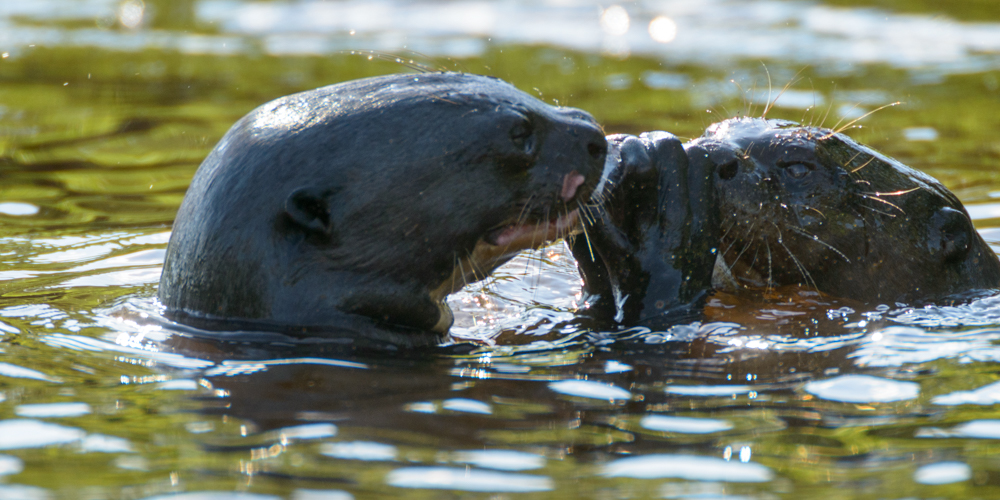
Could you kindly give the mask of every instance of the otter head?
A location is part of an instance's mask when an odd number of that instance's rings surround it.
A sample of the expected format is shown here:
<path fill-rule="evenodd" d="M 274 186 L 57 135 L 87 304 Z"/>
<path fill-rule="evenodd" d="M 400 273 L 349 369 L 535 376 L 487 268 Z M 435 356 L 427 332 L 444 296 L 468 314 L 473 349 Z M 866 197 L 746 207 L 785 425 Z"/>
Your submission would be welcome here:
<path fill-rule="evenodd" d="M 690 161 L 707 161 L 714 165 L 723 235 L 716 276 L 716 286 L 763 288 L 785 285 L 799 285 L 837 296 L 884 303 L 934 300 L 976 289 L 996 288 L 1000 282 L 1000 262 L 976 231 L 960 201 L 938 181 L 831 130 L 776 120 L 735 118 L 712 125 L 704 136 L 685 145 Z"/>
<path fill-rule="evenodd" d="M 588 198 L 604 162 L 606 146 L 600 126 L 584 111 L 550 106 L 497 79 L 473 75 L 442 73 L 397 75 L 354 81 L 280 98 L 258 108 L 236 123 L 201 165 L 182 204 L 174 225 L 158 295 L 173 318 L 218 320 L 221 329 L 235 322 L 269 328 L 313 327 L 337 329 L 346 316 L 368 318 L 380 324 L 443 333 L 452 321 L 444 297 L 467 283 L 482 278 L 519 251 L 574 232 L 577 222 L 577 203 Z"/>

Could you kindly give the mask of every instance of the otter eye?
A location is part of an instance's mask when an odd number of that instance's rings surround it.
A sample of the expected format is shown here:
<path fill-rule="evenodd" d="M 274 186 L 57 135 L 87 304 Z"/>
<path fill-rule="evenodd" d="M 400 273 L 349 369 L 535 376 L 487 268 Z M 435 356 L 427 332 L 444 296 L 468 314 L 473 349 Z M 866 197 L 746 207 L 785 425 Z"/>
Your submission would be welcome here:
<path fill-rule="evenodd" d="M 523 151 L 527 154 L 531 154 L 534 150 L 535 144 L 534 125 L 529 119 L 525 118 L 514 125 L 510 131 L 510 137 L 515 146 Z"/>
<path fill-rule="evenodd" d="M 807 175 L 812 171 L 811 167 L 805 164 L 801 163 L 794 163 L 789 165 L 785 166 L 785 170 L 792 178 L 799 179 L 803 178 Z"/>

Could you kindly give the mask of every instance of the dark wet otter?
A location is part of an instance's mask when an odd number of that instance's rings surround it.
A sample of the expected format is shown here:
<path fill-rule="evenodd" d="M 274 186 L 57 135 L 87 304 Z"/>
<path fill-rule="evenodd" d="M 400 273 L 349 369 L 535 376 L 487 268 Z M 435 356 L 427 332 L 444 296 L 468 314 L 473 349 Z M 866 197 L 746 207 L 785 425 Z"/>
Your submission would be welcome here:
<path fill-rule="evenodd" d="M 938 181 L 833 131 L 779 120 L 735 118 L 711 126 L 702 137 L 686 144 L 688 157 L 707 156 L 716 166 L 716 185 L 723 228 L 721 269 L 731 285 L 756 288 L 798 284 L 830 295 L 874 303 L 919 303 L 1000 287 L 1000 261 L 977 232 L 961 202 Z"/>
<path fill-rule="evenodd" d="M 719 232 L 718 214 L 713 186 L 714 164 L 702 157 L 688 157 L 680 141 L 667 132 L 650 132 L 640 136 L 618 135 L 608 137 L 609 148 L 604 174 L 595 191 L 594 204 L 585 214 L 585 234 L 577 236 L 570 246 L 584 280 L 584 291 L 598 298 L 587 314 L 598 317 L 612 317 L 619 324 L 640 324 L 656 328 L 695 318 L 710 290 Z"/>
<path fill-rule="evenodd" d="M 394 75 L 348 82 L 280 98 L 256 109 L 234 125 L 199 168 L 176 217 L 160 282 L 159 297 L 173 320 L 211 330 L 245 329 L 332 335 L 377 335 L 398 340 L 417 332 L 446 332 L 453 318 L 443 299 L 467 283 L 481 278 L 521 250 L 567 234 L 576 227 L 577 201 L 588 198 L 604 162 L 606 143 L 600 128 L 585 111 L 550 106 L 497 79 L 463 73 Z"/>
<path fill-rule="evenodd" d="M 642 138 L 613 136 L 608 162 L 610 184 L 602 184 L 595 198 L 607 197 L 599 216 L 589 218 L 590 247 L 579 237 L 572 247 L 584 277 L 586 290 L 601 296 L 598 306 L 616 312 L 619 323 L 657 324 L 684 319 L 683 312 L 697 312 L 702 295 L 710 289 L 705 277 L 715 263 L 714 287 L 765 290 L 773 287 L 797 285 L 833 296 L 873 303 L 920 303 L 968 297 L 1000 287 L 1000 261 L 977 232 L 960 201 L 938 181 L 833 131 L 779 120 L 735 118 L 712 125 L 704 136 L 684 144 L 681 155 L 679 142 L 670 135 L 644 134 Z"/>

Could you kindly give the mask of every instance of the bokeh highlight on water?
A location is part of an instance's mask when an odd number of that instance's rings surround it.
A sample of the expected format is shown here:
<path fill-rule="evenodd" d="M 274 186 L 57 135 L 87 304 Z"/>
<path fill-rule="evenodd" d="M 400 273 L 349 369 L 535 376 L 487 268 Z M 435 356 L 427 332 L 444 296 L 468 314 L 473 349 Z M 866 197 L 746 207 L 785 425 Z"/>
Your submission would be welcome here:
<path fill-rule="evenodd" d="M 859 121 L 848 134 L 939 178 L 960 196 L 989 244 L 1000 249 L 1000 141 L 1000 11 L 988 0 L 946 5 L 900 0 L 642 2 L 600 5 L 573 0 L 480 2 L 152 0 L 0 2 L 0 435 L 0 498 L 334 499 L 400 497 L 659 498 L 810 498 L 993 497 L 1000 494 L 993 447 L 1000 434 L 998 378 L 1000 298 L 922 308 L 893 304 L 864 306 L 798 289 L 752 303 L 722 294 L 713 297 L 704 321 L 664 330 L 593 331 L 573 313 L 585 305 L 574 263 L 562 243 L 522 255 L 484 282 L 471 284 L 449 300 L 457 314 L 452 344 L 473 343 L 475 350 L 444 348 L 432 359 L 359 358 L 336 355 L 315 346 L 237 342 L 191 336 L 164 323 L 154 296 L 171 222 L 195 167 L 235 119 L 270 98 L 338 81 L 423 67 L 494 74 L 550 102 L 587 108 L 613 133 L 662 129 L 693 138 L 713 121 L 740 114 L 758 114 L 773 101 L 769 115 L 830 126 L 850 122 L 887 103 L 903 103 Z"/>

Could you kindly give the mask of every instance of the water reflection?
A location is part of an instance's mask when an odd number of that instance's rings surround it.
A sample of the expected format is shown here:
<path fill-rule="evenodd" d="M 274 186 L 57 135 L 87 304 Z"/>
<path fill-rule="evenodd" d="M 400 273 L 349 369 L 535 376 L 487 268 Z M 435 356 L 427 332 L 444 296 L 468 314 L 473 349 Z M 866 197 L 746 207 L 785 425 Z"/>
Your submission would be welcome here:
<path fill-rule="evenodd" d="M 605 465 L 603 474 L 612 477 L 626 477 L 647 479 L 662 478 L 677 478 L 698 481 L 748 482 L 766 482 L 774 479 L 774 473 L 769 467 L 754 463 L 729 461 L 720 458 L 686 455 L 647 455 L 620 459 Z"/>
<path fill-rule="evenodd" d="M 932 403 L 940 405 L 961 405 L 965 404 L 986 405 L 992 405 L 1000 403 L 1000 382 L 996 382 L 970 391 L 957 391 L 949 394 L 939 395 L 932 398 Z"/>
<path fill-rule="evenodd" d="M 91 407 L 85 403 L 46 403 L 42 404 L 35 404 L 19 405 L 15 407 L 15 414 L 20 417 L 35 418 L 70 417 L 82 416 L 91 413 Z"/>
<path fill-rule="evenodd" d="M 531 453 L 509 450 L 476 450 L 459 452 L 454 455 L 455 462 L 462 462 L 484 468 L 508 471 L 528 470 L 542 468 L 547 460 L 544 456 Z"/>
<path fill-rule="evenodd" d="M 844 375 L 830 379 L 810 382 L 804 385 L 805 391 L 818 397 L 829 400 L 851 403 L 886 403 L 914 399 L 919 395 L 920 385 L 914 382 L 897 381 L 865 375 L 853 375 Z"/>
<path fill-rule="evenodd" d="M 331 443 L 326 443 L 320 447 L 319 452 L 323 455 L 335 458 L 351 460 L 378 461 L 391 461 L 396 459 L 398 454 L 397 449 L 393 446 L 375 442 L 363 441 L 352 441 L 354 442 Z"/>
<path fill-rule="evenodd" d="M 36 448 L 77 442 L 83 439 L 87 433 L 80 429 L 45 422 L 37 420 L 0 420 L 0 449 Z"/>
<path fill-rule="evenodd" d="M 353 49 L 395 52 L 401 47 L 424 54 L 466 57 L 482 54 L 491 43 L 520 44 L 548 44 L 593 53 L 606 52 L 622 57 L 631 54 L 651 55 L 679 62 L 724 65 L 739 59 L 777 59 L 829 66 L 834 71 L 881 63 L 903 68 L 934 68 L 944 75 L 1000 68 L 1000 30 L 995 22 L 958 22 L 948 17 L 925 14 L 901 14 L 886 10 L 839 8 L 812 2 L 710 0 L 695 4 L 668 2 L 611 5 L 602 10 L 582 1 L 488 3 L 465 1 L 447 3 L 351 0 L 333 3 L 316 0 L 288 3 L 211 0 L 177 2 L 149 1 L 151 10 L 138 0 L 119 3 L 109 0 L 89 2 L 46 2 L 44 7 L 8 6 L 0 11 L 0 43 L 12 49 L 9 57 L 19 57 L 25 47 L 68 45 L 135 50 L 161 48 L 196 54 L 225 54 L 252 53 L 260 48 L 272 55 L 318 55 Z M 89 26 L 56 31 L 36 25 L 54 20 L 65 22 L 78 20 Z M 182 28 L 189 33 L 142 29 L 148 27 Z M 111 23 L 127 29 L 113 31 Z"/>
<path fill-rule="evenodd" d="M 884 9 L 835 7 L 831 2 L 721 0 L 605 5 L 577 2 L 262 2 L 226 0 L 0 2 L 0 68 L 7 83 L 0 104 L 0 162 L 6 179 L 1 206 L 0 404 L 0 498 L 112 498 L 345 500 L 356 496 L 486 496 L 522 491 L 554 496 L 765 498 L 773 496 L 995 496 L 993 457 L 1000 426 L 994 415 L 1000 298 L 987 297 L 964 304 L 913 308 L 892 304 L 871 307 L 821 296 L 810 290 L 778 290 L 758 303 L 720 293 L 712 298 L 703 321 L 663 330 L 604 331 L 575 314 L 584 304 L 574 263 L 561 244 L 519 257 L 489 281 L 469 286 L 451 300 L 458 320 L 451 344 L 420 356 L 375 356 L 280 337 L 214 338 L 168 324 L 152 297 L 171 221 L 193 171 L 215 141 L 242 113 L 279 94 L 404 68 L 337 53 L 361 49 L 470 58 L 440 64 L 503 76 L 522 87 L 591 110 L 612 132 L 663 128 L 694 136 L 719 117 L 751 112 L 775 90 L 804 75 L 773 103 L 772 115 L 807 121 L 852 119 L 891 101 L 908 103 L 865 120 L 868 141 L 942 178 L 964 201 L 988 240 L 1000 243 L 994 139 L 1000 24 L 997 14 L 969 15 L 962 3 L 909 14 Z"/>
<path fill-rule="evenodd" d="M 387 475 L 387 484 L 394 486 L 408 488 L 422 488 L 484 492 L 509 493 L 520 493 L 549 491 L 555 488 L 552 480 L 545 476 L 500 472 L 463 468 L 427 467 L 398 468 Z"/>
<path fill-rule="evenodd" d="M 933 464 L 925 465 L 916 470 L 914 474 L 914 481 L 923 484 L 937 485 L 940 484 L 947 484 L 969 480 L 972 475 L 972 470 L 967 464 L 959 462 L 941 462 Z"/>
<path fill-rule="evenodd" d="M 8 475 L 20 473 L 23 469 L 23 461 L 15 457 L 4 455 L 0 455 L 0 475 Z"/>
<path fill-rule="evenodd" d="M 627 400 L 632 398 L 632 394 L 628 391 L 613 385 L 598 382 L 583 380 L 566 380 L 564 381 L 554 382 L 549 384 L 549 388 L 558 393 L 578 397 L 612 401 L 617 400 Z"/>
<path fill-rule="evenodd" d="M 670 432 L 690 434 L 705 434 L 719 432 L 732 429 L 733 425 L 727 421 L 715 419 L 681 417 L 657 415 L 650 415 L 642 418 L 640 425 L 646 429 L 663 432 Z"/>

